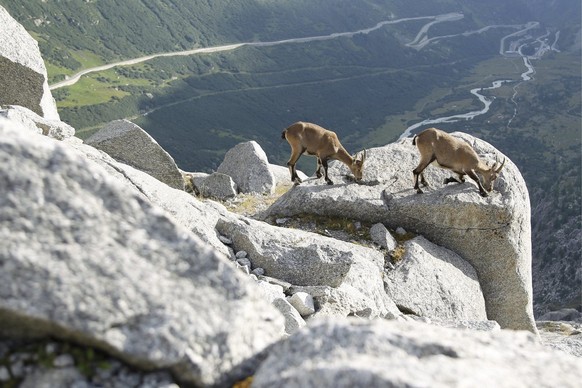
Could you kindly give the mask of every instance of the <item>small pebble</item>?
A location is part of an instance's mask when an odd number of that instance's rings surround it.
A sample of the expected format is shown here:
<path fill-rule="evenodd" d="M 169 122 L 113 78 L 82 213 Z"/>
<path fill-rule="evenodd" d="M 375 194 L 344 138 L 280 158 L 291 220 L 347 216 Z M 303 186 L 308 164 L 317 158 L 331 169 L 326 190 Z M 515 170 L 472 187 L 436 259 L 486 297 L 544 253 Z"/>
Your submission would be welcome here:
<path fill-rule="evenodd" d="M 247 252 L 243 250 L 236 252 L 236 257 L 237 259 L 246 258 L 248 254 L 247 253 Z"/>
<path fill-rule="evenodd" d="M 242 266 L 248 266 L 249 268 L 251 267 L 251 263 L 249 259 L 245 257 L 244 258 L 240 258 L 236 260 L 237 263 Z"/>
<path fill-rule="evenodd" d="M 53 362 L 53 365 L 58 368 L 62 368 L 70 366 L 73 366 L 75 363 L 73 357 L 69 354 L 63 354 L 56 357 Z"/>
<path fill-rule="evenodd" d="M 220 235 L 218 237 L 221 242 L 226 245 L 232 245 L 232 240 L 224 236 Z"/>
<path fill-rule="evenodd" d="M 0 382 L 5 382 L 11 379 L 8 369 L 4 366 L 1 366 L 0 369 Z"/>
<path fill-rule="evenodd" d="M 258 267 L 259 268 L 255 268 L 251 273 L 254 275 L 259 276 L 263 276 L 265 272 L 266 271 L 262 268 Z"/>

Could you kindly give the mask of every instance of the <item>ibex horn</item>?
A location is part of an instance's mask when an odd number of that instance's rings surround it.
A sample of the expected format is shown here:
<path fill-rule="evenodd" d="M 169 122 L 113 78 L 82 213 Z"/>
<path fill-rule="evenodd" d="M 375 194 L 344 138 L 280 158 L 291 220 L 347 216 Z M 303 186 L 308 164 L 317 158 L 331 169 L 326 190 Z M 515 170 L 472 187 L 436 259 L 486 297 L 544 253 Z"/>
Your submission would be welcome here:
<path fill-rule="evenodd" d="M 499 167 L 499 168 L 496 169 L 496 173 L 499 173 L 503 167 L 505 163 L 506 159 L 505 156 L 502 163 Z"/>

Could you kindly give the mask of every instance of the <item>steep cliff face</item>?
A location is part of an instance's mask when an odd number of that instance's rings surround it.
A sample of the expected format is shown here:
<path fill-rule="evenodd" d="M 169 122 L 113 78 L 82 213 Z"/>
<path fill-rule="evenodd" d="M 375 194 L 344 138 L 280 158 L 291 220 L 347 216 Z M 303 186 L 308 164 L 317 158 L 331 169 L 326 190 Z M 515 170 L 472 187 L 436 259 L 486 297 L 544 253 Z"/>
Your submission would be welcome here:
<path fill-rule="evenodd" d="M 538 206 L 532 210 L 532 216 L 538 219 L 533 231 L 537 239 L 534 249 L 534 256 L 540 259 L 534 261 L 533 266 L 534 311 L 537 318 L 548 312 L 566 307 L 582 309 L 582 266 L 580 262 L 582 243 L 582 214 L 566 218 L 560 215 L 560 221 L 556 221 L 552 201 L 556 201 L 563 210 L 563 214 L 572 213 L 572 211 L 582 198 L 573 198 L 573 193 L 560 188 L 557 202 L 555 198 L 555 194 L 539 191 L 533 194 L 537 199 Z M 554 187 L 560 186 L 559 179 Z"/>

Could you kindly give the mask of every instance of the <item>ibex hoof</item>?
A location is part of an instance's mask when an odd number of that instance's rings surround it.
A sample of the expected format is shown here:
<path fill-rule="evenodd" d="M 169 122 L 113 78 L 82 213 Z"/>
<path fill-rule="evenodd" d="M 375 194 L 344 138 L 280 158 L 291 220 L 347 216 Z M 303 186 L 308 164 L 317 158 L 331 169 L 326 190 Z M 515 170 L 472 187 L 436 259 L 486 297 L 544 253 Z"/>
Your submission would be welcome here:
<path fill-rule="evenodd" d="M 333 185 L 334 184 L 333 181 L 329 180 L 327 181 L 326 181 L 328 185 Z"/>
<path fill-rule="evenodd" d="M 486 192 L 480 192 L 480 195 L 483 197 L 488 197 L 489 194 Z"/>
<path fill-rule="evenodd" d="M 416 189 L 417 193 L 418 194 L 423 194 L 423 191 L 419 188 Z"/>

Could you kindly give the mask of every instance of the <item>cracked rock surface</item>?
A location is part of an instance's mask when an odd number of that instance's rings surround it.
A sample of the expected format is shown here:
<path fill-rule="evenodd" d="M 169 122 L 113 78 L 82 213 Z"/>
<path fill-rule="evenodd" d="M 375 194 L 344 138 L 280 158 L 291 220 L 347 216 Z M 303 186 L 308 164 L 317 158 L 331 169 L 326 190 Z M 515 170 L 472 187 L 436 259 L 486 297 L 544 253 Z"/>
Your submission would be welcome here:
<path fill-rule="evenodd" d="M 197 385 L 220 385 L 235 381 L 258 353 L 281 337 L 283 324 L 282 316 L 267 303 L 252 281 L 235 269 L 226 258 L 210 248 L 194 235 L 168 217 L 166 213 L 143 199 L 143 195 L 110 178 L 106 171 L 80 154 L 48 138 L 26 134 L 9 121 L 0 122 L 0 242 L 0 336 L 52 336 L 105 350 L 131 364 L 146 370 L 163 368 L 171 370 L 178 380 Z"/>

